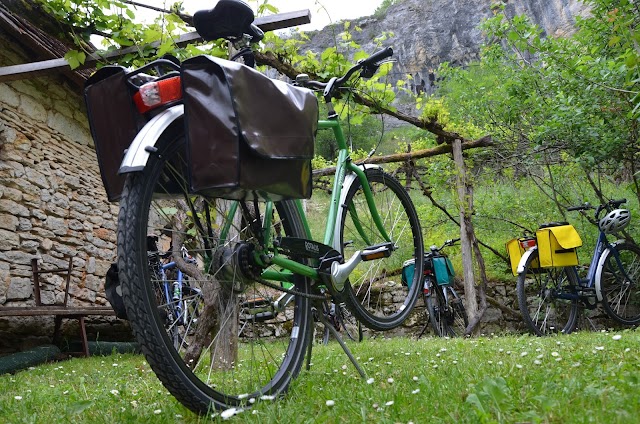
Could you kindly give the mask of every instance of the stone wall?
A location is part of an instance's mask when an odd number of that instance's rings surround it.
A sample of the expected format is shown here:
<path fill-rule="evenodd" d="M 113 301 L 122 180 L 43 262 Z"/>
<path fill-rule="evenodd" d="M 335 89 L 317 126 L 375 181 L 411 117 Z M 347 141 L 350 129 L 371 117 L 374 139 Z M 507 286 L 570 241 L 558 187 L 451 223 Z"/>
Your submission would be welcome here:
<path fill-rule="evenodd" d="M 103 288 L 105 274 L 116 253 L 116 229 L 117 205 L 108 203 L 102 184 L 89 130 L 80 89 L 70 86 L 63 77 L 55 76 L 20 80 L 0 85 L 0 305 L 24 306 L 34 304 L 30 260 L 36 256 L 42 269 L 68 266 L 68 257 L 73 257 L 73 269 L 69 305 L 108 305 Z M 51 317 L 37 318 L 0 318 L 0 332 L 42 335 L 50 335 Z M 49 305 L 63 300 L 64 280 L 62 275 L 45 274 L 40 278 L 43 282 L 42 302 Z M 0 66 L 27 62 L 24 52 L 0 33 Z M 0 338 L 0 349 L 11 343 L 4 336 Z"/>
<path fill-rule="evenodd" d="M 519 310 L 516 289 L 516 276 L 513 281 L 499 282 L 493 281 L 488 284 L 487 295 L 496 302 L 489 302 L 488 306 L 479 325 L 476 329 L 475 335 L 488 335 L 521 334 L 528 333 L 528 329 L 522 320 Z M 599 306 L 592 310 L 580 309 L 575 331 L 598 331 L 613 328 L 626 328 L 608 317 L 602 308 Z M 400 335 L 411 337 L 416 337 L 428 322 L 428 317 L 423 300 L 419 299 L 413 314 L 398 328 L 389 333 L 380 333 L 381 336 Z M 456 277 L 455 289 L 464 299 L 464 290 L 461 281 Z M 433 336 L 433 331 L 429 325 L 424 334 Z M 365 334 L 373 335 L 367 330 Z M 499 308 L 496 304 L 502 305 Z"/>

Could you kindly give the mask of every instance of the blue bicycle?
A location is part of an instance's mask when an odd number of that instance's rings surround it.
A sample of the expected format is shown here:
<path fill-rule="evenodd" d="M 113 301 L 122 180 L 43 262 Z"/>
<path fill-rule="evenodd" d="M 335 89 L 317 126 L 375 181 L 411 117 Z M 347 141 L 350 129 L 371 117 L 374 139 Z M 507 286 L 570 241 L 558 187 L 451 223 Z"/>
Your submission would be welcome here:
<path fill-rule="evenodd" d="M 524 252 L 519 262 L 516 272 L 518 276 L 517 291 L 519 306 L 525 323 L 534 334 L 539 336 L 555 333 L 569 333 L 574 330 L 577 320 L 579 307 L 595 309 L 599 303 L 611 318 L 624 325 L 635 325 L 640 323 L 640 248 L 633 242 L 622 239 L 609 243 L 607 235 L 620 233 L 630 222 L 629 210 L 619 208 L 627 199 L 609 201 L 596 207 L 587 203 L 566 209 L 570 211 L 595 210 L 594 218 L 598 223 L 600 232 L 586 277 L 581 279 L 578 273 L 576 247 L 582 243 L 572 227 L 567 222 L 544 224 L 537 232 L 535 237 L 531 236 L 518 240 Z"/>
<path fill-rule="evenodd" d="M 162 254 L 157 247 L 157 236 L 147 236 L 149 264 L 151 273 L 156 277 L 152 279 L 159 313 L 165 324 L 165 329 L 172 339 L 175 349 L 180 350 L 188 347 L 187 336 L 193 333 L 204 306 L 204 301 L 201 289 L 190 285 L 189 279 L 178 267 L 175 261 L 171 260 L 172 250 Z M 186 247 L 182 246 L 180 250 L 182 258 L 188 263 L 196 264 L 196 259 L 189 254 Z"/>

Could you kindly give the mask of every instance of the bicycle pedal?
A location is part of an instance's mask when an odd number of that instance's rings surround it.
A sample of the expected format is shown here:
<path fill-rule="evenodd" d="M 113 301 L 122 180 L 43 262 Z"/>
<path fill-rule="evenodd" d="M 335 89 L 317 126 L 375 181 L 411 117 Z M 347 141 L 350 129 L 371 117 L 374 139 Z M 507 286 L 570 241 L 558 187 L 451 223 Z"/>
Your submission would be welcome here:
<path fill-rule="evenodd" d="M 360 255 L 362 261 L 368 261 L 378 259 L 385 257 L 390 257 L 392 252 L 394 249 L 394 243 L 390 242 L 386 242 L 372 246 L 363 249 Z"/>

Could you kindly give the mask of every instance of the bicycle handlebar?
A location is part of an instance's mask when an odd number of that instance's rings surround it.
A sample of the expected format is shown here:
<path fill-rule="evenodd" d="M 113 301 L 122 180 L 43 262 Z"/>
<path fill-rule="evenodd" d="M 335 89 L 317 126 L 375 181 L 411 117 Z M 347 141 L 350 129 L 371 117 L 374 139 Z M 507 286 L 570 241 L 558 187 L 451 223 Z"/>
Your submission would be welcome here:
<path fill-rule="evenodd" d="M 374 53 L 368 58 L 361 60 L 360 63 L 363 67 L 373 65 L 393 55 L 393 50 L 390 46 L 386 48 Z"/>
<path fill-rule="evenodd" d="M 610 207 L 616 208 L 625 203 L 626 203 L 627 199 L 614 199 L 596 207 L 587 202 L 583 204 L 578 206 L 568 207 L 566 211 L 578 211 L 595 209 L 599 211 L 603 209 L 606 209 Z"/>
<path fill-rule="evenodd" d="M 592 206 L 587 202 L 586 201 L 583 205 L 570 207 L 567 208 L 567 211 L 578 211 L 592 209 L 596 208 Z"/>
<path fill-rule="evenodd" d="M 299 79 L 298 82 L 304 86 L 317 89 L 324 90 L 323 95 L 325 98 L 332 97 L 332 94 L 346 83 L 356 71 L 361 70 L 368 76 L 372 76 L 380 65 L 380 62 L 393 55 L 393 50 L 390 46 L 374 53 L 369 57 L 360 61 L 349 69 L 342 77 L 333 77 L 326 83 L 320 81 Z"/>
<path fill-rule="evenodd" d="M 446 247 L 455 245 L 455 244 L 462 239 L 459 238 L 455 238 L 457 239 L 450 239 L 445 241 L 442 246 L 439 247 L 435 246 L 431 246 L 430 249 L 432 251 L 440 252 L 442 250 Z"/>
<path fill-rule="evenodd" d="M 618 207 L 623 204 L 627 201 L 624 197 L 623 199 L 613 199 L 605 203 L 598 206 L 593 206 L 586 202 L 582 205 L 567 208 L 567 211 L 574 211 L 595 210 L 594 216 L 597 220 L 601 212 L 605 210 L 609 211 L 614 208 L 618 208 Z"/>

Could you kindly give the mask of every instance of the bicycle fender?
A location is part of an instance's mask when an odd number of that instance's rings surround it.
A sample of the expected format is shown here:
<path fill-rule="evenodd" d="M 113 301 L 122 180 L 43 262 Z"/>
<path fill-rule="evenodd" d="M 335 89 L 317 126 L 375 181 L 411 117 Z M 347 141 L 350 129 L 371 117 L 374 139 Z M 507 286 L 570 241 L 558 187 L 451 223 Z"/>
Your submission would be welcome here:
<path fill-rule="evenodd" d="M 140 131 L 136 136 L 127 150 L 117 174 L 124 174 L 142 171 L 146 165 L 150 155 L 150 151 L 167 128 L 175 121 L 184 115 L 184 105 L 176 105 L 165 110 L 152 118 Z"/>
<path fill-rule="evenodd" d="M 604 249 L 598 261 L 597 267 L 595 275 L 595 284 L 597 300 L 600 302 L 604 299 L 601 293 L 601 281 L 602 271 L 604 267 L 604 262 L 612 247 L 608 247 Z M 623 240 L 618 240 L 610 244 L 611 246 L 615 246 L 625 241 Z"/>
<path fill-rule="evenodd" d="M 346 197 L 351 187 L 357 180 L 357 176 L 354 172 L 350 172 L 346 174 L 342 187 L 341 194 L 339 201 L 340 206 L 344 207 L 346 203 Z M 342 224 L 342 214 L 340 210 L 338 218 L 335 223 L 333 241 L 333 247 L 336 251 L 341 252 L 343 247 L 340 244 L 340 235 Z M 381 169 L 381 166 L 377 165 L 371 165 L 367 164 L 365 169 L 365 165 L 357 165 L 362 170 L 374 168 Z"/>
<path fill-rule="evenodd" d="M 537 250 L 537 246 L 534 247 L 524 252 L 518 264 L 517 270 L 516 271 L 518 275 L 523 272 L 524 272 L 524 268 L 527 260 L 532 253 Z"/>

